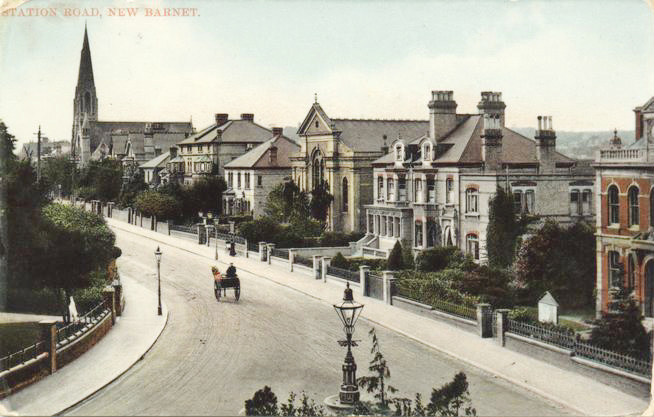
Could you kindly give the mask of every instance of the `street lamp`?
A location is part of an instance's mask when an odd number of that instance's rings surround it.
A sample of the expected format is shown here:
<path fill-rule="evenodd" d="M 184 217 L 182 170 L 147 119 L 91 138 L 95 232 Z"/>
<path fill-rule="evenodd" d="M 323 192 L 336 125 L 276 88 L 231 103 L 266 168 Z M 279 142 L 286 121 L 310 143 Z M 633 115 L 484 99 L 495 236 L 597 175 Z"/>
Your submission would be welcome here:
<path fill-rule="evenodd" d="M 218 248 L 217 227 L 217 223 L 218 219 L 213 219 L 213 215 L 210 211 L 208 214 L 208 219 L 212 221 L 213 224 L 212 227 L 215 232 L 214 236 L 215 250 L 215 260 L 218 260 Z M 209 246 L 209 242 L 208 241 L 207 246 Z"/>
<path fill-rule="evenodd" d="M 343 373 L 343 381 L 339 395 L 339 402 L 341 406 L 351 406 L 359 401 L 359 394 L 356 378 L 356 365 L 351 350 L 351 346 L 357 346 L 357 342 L 352 340 L 352 336 L 355 330 L 355 324 L 364 306 L 364 305 L 353 300 L 353 293 L 348 282 L 344 292 L 343 301 L 339 304 L 334 304 L 333 306 L 339 317 L 343 325 L 346 336 L 346 340 L 339 341 L 340 346 L 347 346 L 347 351 L 344 363 L 342 367 Z"/>
<path fill-rule="evenodd" d="M 158 246 L 154 254 L 157 262 L 157 268 L 158 290 L 158 315 L 162 315 L 161 295 L 160 274 L 160 265 L 162 254 L 160 250 L 159 246 Z"/>

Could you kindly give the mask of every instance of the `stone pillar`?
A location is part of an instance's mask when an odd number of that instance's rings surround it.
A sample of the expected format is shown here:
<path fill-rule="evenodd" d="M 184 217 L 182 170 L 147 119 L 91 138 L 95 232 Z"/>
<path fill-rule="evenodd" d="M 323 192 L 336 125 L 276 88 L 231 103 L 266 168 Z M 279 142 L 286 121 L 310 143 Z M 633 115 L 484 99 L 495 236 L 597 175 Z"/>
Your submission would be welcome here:
<path fill-rule="evenodd" d="M 266 242 L 259 242 L 259 259 L 261 262 L 265 262 L 267 259 L 267 246 Z"/>
<path fill-rule="evenodd" d="M 198 224 L 198 235 L 197 239 L 198 239 L 197 243 L 199 244 L 203 244 L 202 236 L 203 234 L 204 227 L 202 224 Z"/>
<path fill-rule="evenodd" d="M 103 289 L 103 295 L 106 302 L 107 307 L 111 309 L 111 315 L 112 325 L 115 324 L 116 316 L 116 308 L 115 293 L 112 287 L 108 286 Z"/>
<path fill-rule="evenodd" d="M 272 252 L 275 247 L 275 245 L 274 243 L 270 243 L 268 244 L 267 245 L 267 262 L 270 266 L 271 262 Z"/>
<path fill-rule="evenodd" d="M 235 232 L 235 221 L 229 221 L 229 226 L 230 234 L 234 234 Z"/>
<path fill-rule="evenodd" d="M 118 279 L 115 279 L 112 283 L 112 288 L 113 286 L 115 296 L 116 312 L 116 316 L 121 316 L 123 311 L 122 296 L 123 292 L 122 291 L 122 285 Z"/>
<path fill-rule="evenodd" d="M 108 209 L 107 207 L 108 218 L 109 216 L 111 218 L 113 214 L 113 208 L 115 203 L 113 202 L 108 202 L 107 205 Z"/>
<path fill-rule="evenodd" d="M 128 220 L 127 218 L 128 224 L 131 224 L 132 220 L 132 208 L 130 207 L 127 208 L 127 212 Z"/>
<path fill-rule="evenodd" d="M 357 251 L 357 242 L 349 242 L 350 252 L 350 256 L 355 256 L 355 255 Z"/>
<path fill-rule="evenodd" d="M 156 231 L 157 231 L 157 221 L 156 216 L 153 215 L 151 218 L 151 230 Z"/>
<path fill-rule="evenodd" d="M 392 288 L 394 280 L 395 280 L 393 271 L 382 271 L 383 287 L 383 301 L 387 304 L 392 304 Z"/>
<path fill-rule="evenodd" d="M 492 337 L 492 309 L 490 304 L 485 303 L 477 304 L 477 324 L 480 337 L 485 338 Z"/>
<path fill-rule="evenodd" d="M 206 242 L 205 242 L 207 247 L 210 247 L 210 234 L 211 228 L 210 226 L 206 226 L 204 227 L 206 234 Z"/>
<path fill-rule="evenodd" d="M 497 340 L 500 346 L 505 346 L 505 332 L 507 327 L 508 313 L 511 311 L 508 309 L 499 309 L 495 311 L 496 317 L 496 328 Z"/>
<path fill-rule="evenodd" d="M 140 212 L 138 212 L 139 223 L 137 224 L 141 227 L 143 227 L 143 214 Z"/>
<path fill-rule="evenodd" d="M 173 221 L 169 220 L 167 220 L 167 234 L 170 235 L 171 233 L 171 227 L 173 223 Z"/>
<path fill-rule="evenodd" d="M 363 296 L 369 296 L 368 291 L 368 287 L 369 287 L 368 283 L 370 271 L 370 267 L 365 265 L 361 265 L 360 268 L 360 284 L 361 292 Z"/>
<path fill-rule="evenodd" d="M 57 356 L 56 352 L 57 336 L 56 320 L 43 320 L 39 322 L 39 326 L 41 330 L 41 339 L 45 342 L 45 346 L 44 351 L 48 353 L 48 357 L 49 363 L 48 370 L 51 375 L 57 370 Z"/>
<path fill-rule="evenodd" d="M 321 270 L 322 256 L 318 255 L 313 255 L 313 266 L 314 278 L 316 279 L 320 279 L 322 278 L 321 274 Z"/>
<path fill-rule="evenodd" d="M 293 272 L 294 268 L 293 268 L 295 256 L 295 250 L 293 249 L 289 249 L 289 268 L 290 272 Z"/>
<path fill-rule="evenodd" d="M 324 283 L 325 282 L 326 282 L 327 271 L 327 267 L 330 265 L 331 261 L 331 257 L 324 256 L 323 255 L 322 260 L 321 277 Z"/>

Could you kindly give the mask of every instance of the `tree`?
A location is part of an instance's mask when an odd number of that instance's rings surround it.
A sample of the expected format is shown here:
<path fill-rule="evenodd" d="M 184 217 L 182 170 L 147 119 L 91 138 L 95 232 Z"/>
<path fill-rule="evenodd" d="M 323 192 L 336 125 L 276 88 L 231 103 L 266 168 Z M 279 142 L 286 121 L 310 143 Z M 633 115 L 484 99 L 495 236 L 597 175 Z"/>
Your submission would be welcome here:
<path fill-rule="evenodd" d="M 349 265 L 347 259 L 343 256 L 341 252 L 338 252 L 331 260 L 330 265 L 335 267 L 337 268 L 348 269 Z"/>
<path fill-rule="evenodd" d="M 17 159 L 13 152 L 15 144 L 14 136 L 9 133 L 5 124 L 0 119 L 0 311 L 6 311 L 7 301 L 7 292 L 9 277 L 9 255 L 11 238 L 8 230 L 9 222 L 8 186 L 8 180 L 12 163 Z"/>
<path fill-rule="evenodd" d="M 369 364 L 369 371 L 373 372 L 373 375 L 361 377 L 357 379 L 357 384 L 362 388 L 366 389 L 368 393 L 375 392 L 374 397 L 379 401 L 378 406 L 382 409 L 388 408 L 389 398 L 389 393 L 396 393 L 397 389 L 387 384 L 387 380 L 391 378 L 390 370 L 384 357 L 381 352 L 378 339 L 374 328 L 370 328 L 369 335 L 372 340 L 371 354 L 374 355 Z"/>
<path fill-rule="evenodd" d="M 404 269 L 403 250 L 402 245 L 398 239 L 395 244 L 388 257 L 387 266 L 389 270 L 398 271 Z"/>
<path fill-rule="evenodd" d="M 130 168 L 126 181 L 122 184 L 118 201 L 120 207 L 130 207 L 134 204 L 137 197 L 140 193 L 148 189 L 148 185 L 144 182 L 144 175 L 143 171 L 137 168 Z"/>
<path fill-rule="evenodd" d="M 240 223 L 238 227 L 238 233 L 249 242 L 259 243 L 263 241 L 267 242 L 280 236 L 281 232 L 281 225 L 268 217 L 262 217 L 257 219 Z M 269 242 L 273 244 L 277 242 Z"/>
<path fill-rule="evenodd" d="M 329 192 L 328 182 L 323 181 L 315 187 L 311 192 L 311 196 L 310 209 L 312 217 L 322 222 L 326 222 L 329 208 L 334 198 Z"/>
<path fill-rule="evenodd" d="M 102 201 L 117 201 L 122 185 L 122 167 L 120 161 L 108 158 L 100 161 L 90 161 L 86 167 L 82 169 L 80 175 L 79 188 L 80 194 L 83 198 L 90 199 L 98 199 Z"/>
<path fill-rule="evenodd" d="M 47 180 L 53 187 L 53 191 L 58 192 L 60 189 L 62 196 L 68 196 L 72 194 L 73 187 L 72 180 L 74 173 L 77 169 L 74 162 L 70 159 L 69 155 L 58 155 L 51 158 L 45 159 L 42 163 L 42 178 Z"/>
<path fill-rule="evenodd" d="M 433 389 L 431 395 L 430 402 L 426 407 L 428 415 L 447 416 L 459 416 L 465 413 L 465 415 L 476 415 L 476 411 L 472 406 L 469 396 L 467 377 L 464 372 L 458 372 L 452 381 L 444 385 L 438 389 Z"/>
<path fill-rule="evenodd" d="M 277 416 L 278 414 L 277 398 L 269 386 L 264 386 L 264 388 L 255 392 L 253 398 L 245 401 L 245 411 L 247 416 Z"/>
<path fill-rule="evenodd" d="M 304 223 L 309 217 L 309 203 L 307 194 L 303 191 L 291 180 L 276 186 L 269 194 L 266 201 L 265 212 L 267 216 L 280 223 Z"/>
<path fill-rule="evenodd" d="M 184 199 L 183 208 L 185 218 L 194 218 L 200 210 L 205 213 L 212 212 L 219 215 L 222 211 L 222 193 L 226 190 L 227 186 L 223 178 L 212 176 L 208 176 L 200 179 L 188 187 L 183 194 Z"/>
<path fill-rule="evenodd" d="M 636 302 L 630 297 L 619 297 L 619 301 L 615 303 L 616 310 L 605 314 L 601 319 L 596 322 L 597 326 L 592 330 L 591 337 L 591 342 L 599 347 L 625 355 L 632 356 L 644 360 L 648 360 L 650 352 L 650 338 L 646 330 L 642 324 L 642 316 L 639 308 Z"/>
<path fill-rule="evenodd" d="M 502 187 L 498 186 L 495 195 L 489 202 L 489 222 L 487 228 L 487 237 L 486 246 L 488 255 L 489 263 L 494 266 L 507 268 L 512 265 L 515 257 L 517 243 L 520 236 L 525 232 L 527 224 L 532 221 L 530 218 L 524 217 L 518 218 L 515 211 L 514 198 L 511 194 L 505 191 Z"/>
<path fill-rule="evenodd" d="M 582 307 L 591 305 L 596 276 L 595 272 L 596 262 L 594 254 L 595 248 L 595 240 L 592 228 L 582 223 L 573 226 L 567 229 L 562 227 L 552 220 L 547 220 L 543 226 L 527 239 L 521 245 L 515 265 L 516 275 L 523 294 L 521 302 L 533 303 L 546 291 L 550 291 L 561 304 L 567 307 Z"/>
<path fill-rule="evenodd" d="M 64 294 L 62 309 L 64 321 L 68 321 L 67 302 L 73 290 L 89 286 L 92 272 L 100 268 L 106 269 L 111 260 L 120 256 L 120 250 L 114 246 L 115 236 L 105 223 L 104 219 L 96 214 L 87 212 L 79 208 L 57 204 L 51 204 L 43 208 L 44 219 L 42 232 L 46 237 L 48 244 L 43 253 L 39 254 L 39 262 L 40 270 L 38 275 L 41 285 L 60 291 Z"/>
<path fill-rule="evenodd" d="M 156 216 L 158 220 L 165 220 L 177 218 L 181 213 L 181 204 L 171 196 L 155 191 L 145 191 L 137 196 L 134 204 L 135 208 L 147 216 Z"/>

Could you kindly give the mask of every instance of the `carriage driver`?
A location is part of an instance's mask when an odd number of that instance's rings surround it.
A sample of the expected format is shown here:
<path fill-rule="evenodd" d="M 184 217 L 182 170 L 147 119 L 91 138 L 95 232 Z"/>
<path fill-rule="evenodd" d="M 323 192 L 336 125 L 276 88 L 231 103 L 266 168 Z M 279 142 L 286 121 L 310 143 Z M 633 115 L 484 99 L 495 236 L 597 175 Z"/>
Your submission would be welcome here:
<path fill-rule="evenodd" d="M 230 264 L 226 271 L 226 275 L 228 278 L 232 278 L 236 277 L 236 269 L 233 265 L 233 263 L 230 263 Z"/>

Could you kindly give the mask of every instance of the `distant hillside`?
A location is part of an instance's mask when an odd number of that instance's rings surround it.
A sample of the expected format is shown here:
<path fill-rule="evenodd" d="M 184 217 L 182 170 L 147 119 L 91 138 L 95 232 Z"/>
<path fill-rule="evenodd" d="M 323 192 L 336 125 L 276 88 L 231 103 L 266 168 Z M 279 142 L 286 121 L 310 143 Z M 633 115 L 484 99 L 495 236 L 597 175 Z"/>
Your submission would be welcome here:
<path fill-rule="evenodd" d="M 556 130 L 557 141 L 556 146 L 559 151 L 571 157 L 578 159 L 593 159 L 595 156 L 595 151 L 601 147 L 607 145 L 609 141 L 613 136 L 613 131 L 581 131 L 577 132 L 573 131 L 560 131 Z M 632 143 L 635 137 L 635 132 L 632 130 L 628 131 L 618 130 L 618 136 L 622 139 L 622 143 L 626 145 Z M 535 128 L 512 128 L 510 129 L 530 138 L 534 138 Z"/>

